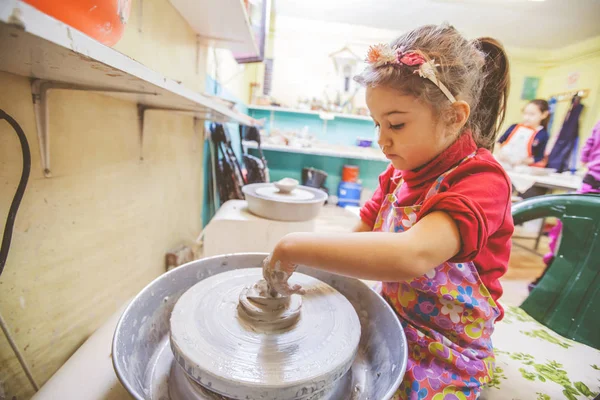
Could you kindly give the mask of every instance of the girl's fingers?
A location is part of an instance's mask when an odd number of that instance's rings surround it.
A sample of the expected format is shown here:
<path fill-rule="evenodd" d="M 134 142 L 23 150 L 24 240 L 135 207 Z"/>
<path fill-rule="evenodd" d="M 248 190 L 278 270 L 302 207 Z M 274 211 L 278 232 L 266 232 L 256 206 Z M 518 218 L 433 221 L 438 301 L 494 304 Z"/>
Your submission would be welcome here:
<path fill-rule="evenodd" d="M 305 292 L 300 285 L 289 286 L 288 280 L 297 267 L 291 263 L 284 263 L 278 260 L 273 260 L 270 255 L 263 262 L 263 276 L 270 288 L 274 289 L 278 293 L 283 296 L 290 296 L 293 294 L 304 294 Z"/>

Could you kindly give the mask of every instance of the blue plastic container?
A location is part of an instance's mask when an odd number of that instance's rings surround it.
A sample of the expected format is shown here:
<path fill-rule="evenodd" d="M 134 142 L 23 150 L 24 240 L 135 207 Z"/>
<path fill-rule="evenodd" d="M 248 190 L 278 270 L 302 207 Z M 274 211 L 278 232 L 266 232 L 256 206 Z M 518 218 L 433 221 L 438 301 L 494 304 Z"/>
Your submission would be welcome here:
<path fill-rule="evenodd" d="M 342 207 L 351 206 L 360 206 L 360 198 L 362 189 L 362 185 L 358 183 L 346 182 L 340 182 L 338 189 L 338 206 Z"/>

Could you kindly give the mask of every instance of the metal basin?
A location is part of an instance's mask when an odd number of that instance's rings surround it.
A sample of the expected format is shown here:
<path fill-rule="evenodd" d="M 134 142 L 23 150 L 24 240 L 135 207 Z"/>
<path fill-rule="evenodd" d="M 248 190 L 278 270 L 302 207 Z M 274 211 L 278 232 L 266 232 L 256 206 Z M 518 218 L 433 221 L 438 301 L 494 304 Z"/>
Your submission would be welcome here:
<path fill-rule="evenodd" d="M 121 383 L 135 399 L 162 400 L 171 399 L 168 386 L 171 369 L 176 367 L 169 346 L 169 322 L 172 309 L 181 295 L 200 280 L 225 271 L 244 268 L 260 268 L 267 254 L 253 253 L 244 253 L 213 257 L 195 261 L 179 267 L 157 278 L 137 295 L 124 312 L 117 326 L 113 340 L 112 357 L 114 369 Z M 357 358 L 345 379 L 346 384 L 340 389 L 340 396 L 335 399 L 378 400 L 390 399 L 402 381 L 407 363 L 407 345 L 403 330 L 393 310 L 381 297 L 361 281 L 301 266 L 298 271 L 316 278 L 334 287 L 352 303 L 360 319 L 362 334 Z M 207 393 L 206 397 L 197 396 L 201 400 L 214 398 Z"/>

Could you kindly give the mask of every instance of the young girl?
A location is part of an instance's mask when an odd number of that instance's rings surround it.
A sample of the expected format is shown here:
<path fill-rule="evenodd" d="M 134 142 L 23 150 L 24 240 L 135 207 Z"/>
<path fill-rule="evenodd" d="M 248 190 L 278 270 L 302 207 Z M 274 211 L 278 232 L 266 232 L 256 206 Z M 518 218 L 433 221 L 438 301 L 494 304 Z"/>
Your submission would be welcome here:
<path fill-rule="evenodd" d="M 452 26 L 424 26 L 400 37 L 391 45 L 373 45 L 368 54 L 368 67 L 356 80 L 366 86 L 366 100 L 379 134 L 378 143 L 391 164 L 381 176 L 379 188 L 361 211 L 361 221 L 354 233 L 342 234 L 299 233 L 286 236 L 278 244 L 264 266 L 265 276 L 280 294 L 289 294 L 302 289 L 287 286 L 287 279 L 298 263 L 361 279 L 382 281 L 382 294 L 396 312 L 404 328 L 409 343 L 407 372 L 395 398 L 410 399 L 476 399 L 492 373 L 494 357 L 490 335 L 503 312 L 497 301 L 503 291 L 498 279 L 506 272 L 513 226 L 510 210 L 510 184 L 506 174 L 490 153 L 505 106 L 508 84 L 508 61 L 500 44 L 492 39 L 465 40 Z"/>
<path fill-rule="evenodd" d="M 514 165 L 522 164 L 529 165 L 542 165 L 545 155 L 545 151 L 549 138 L 547 130 L 550 117 L 549 110 L 549 105 L 546 100 L 536 99 L 527 104 L 523 111 L 523 119 L 521 124 L 514 124 L 508 128 L 506 132 L 501 136 L 498 142 L 502 145 L 499 154 L 501 161 L 506 161 Z"/>

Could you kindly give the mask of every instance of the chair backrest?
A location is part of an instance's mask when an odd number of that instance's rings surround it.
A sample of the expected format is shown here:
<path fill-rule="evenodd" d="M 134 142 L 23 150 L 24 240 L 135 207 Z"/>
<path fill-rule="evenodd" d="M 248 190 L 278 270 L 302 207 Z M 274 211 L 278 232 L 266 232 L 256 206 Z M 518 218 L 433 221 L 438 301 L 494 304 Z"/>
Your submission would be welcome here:
<path fill-rule="evenodd" d="M 531 198 L 513 206 L 512 214 L 516 225 L 531 220 L 551 216 L 560 219 L 563 224 L 562 235 L 554 260 L 541 280 L 521 306 L 531 316 L 549 328 L 566 337 L 591 346 L 600 350 L 600 195 L 551 195 Z"/>

